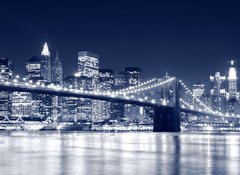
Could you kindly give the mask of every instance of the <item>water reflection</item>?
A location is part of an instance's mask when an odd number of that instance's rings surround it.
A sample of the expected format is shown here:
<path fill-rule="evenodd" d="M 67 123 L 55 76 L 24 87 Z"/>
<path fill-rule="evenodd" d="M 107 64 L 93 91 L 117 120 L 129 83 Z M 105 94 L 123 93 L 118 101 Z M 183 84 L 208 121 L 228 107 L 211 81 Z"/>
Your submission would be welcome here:
<path fill-rule="evenodd" d="M 121 174 L 194 174 L 232 174 L 240 174 L 240 134 L 232 134 L 184 133 L 177 134 L 175 133 L 69 133 L 47 132 L 37 132 L 33 133 L 27 132 L 0 132 L 0 174 L 82 174 L 91 174 L 95 175 L 108 174 L 112 174 L 116 175 Z"/>

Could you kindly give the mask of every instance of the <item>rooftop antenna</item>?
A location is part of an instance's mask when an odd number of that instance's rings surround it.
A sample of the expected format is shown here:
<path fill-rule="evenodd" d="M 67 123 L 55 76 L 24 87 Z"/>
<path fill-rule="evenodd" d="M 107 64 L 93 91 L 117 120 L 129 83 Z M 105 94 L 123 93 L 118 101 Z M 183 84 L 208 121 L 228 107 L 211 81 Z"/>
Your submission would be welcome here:
<path fill-rule="evenodd" d="M 234 60 L 231 60 L 230 63 L 231 66 L 233 66 L 235 62 Z"/>

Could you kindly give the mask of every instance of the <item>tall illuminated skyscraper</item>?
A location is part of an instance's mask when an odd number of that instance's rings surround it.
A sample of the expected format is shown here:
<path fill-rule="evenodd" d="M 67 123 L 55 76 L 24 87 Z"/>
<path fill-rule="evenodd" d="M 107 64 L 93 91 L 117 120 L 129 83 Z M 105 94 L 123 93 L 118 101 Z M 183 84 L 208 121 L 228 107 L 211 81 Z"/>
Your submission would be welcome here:
<path fill-rule="evenodd" d="M 100 69 L 99 72 L 99 81 L 98 86 L 100 91 L 112 91 L 113 86 L 114 82 L 114 73 L 112 70 L 106 69 Z M 95 111 L 94 121 L 103 121 L 106 119 L 110 118 L 111 112 L 111 102 L 99 101 L 98 100 L 98 104 L 96 104 L 94 109 L 92 110 Z"/>
<path fill-rule="evenodd" d="M 239 93 L 237 91 L 237 71 L 235 66 L 235 62 L 234 61 L 230 61 L 230 65 L 228 73 L 228 89 L 227 98 L 228 102 L 227 107 L 227 112 L 233 114 L 239 114 L 240 110 L 239 103 Z"/>
<path fill-rule="evenodd" d="M 86 51 L 82 51 L 84 52 L 78 52 L 78 71 L 76 75 L 78 78 L 79 76 L 80 81 L 82 81 L 82 89 L 96 90 L 98 88 L 99 68 L 99 56 L 90 52 Z M 94 119 L 98 115 L 98 111 L 94 110 L 96 105 L 98 105 L 98 101 L 94 100 L 85 99 L 81 99 L 81 106 L 79 109 L 81 114 L 85 114 L 82 116 L 87 116 L 85 117 L 81 117 L 90 120 Z M 92 111 L 92 114 L 90 115 L 89 116 L 89 111 Z M 83 82 L 87 81 L 87 83 L 83 83 Z"/>
<path fill-rule="evenodd" d="M 228 87 L 229 99 L 237 99 L 237 73 L 236 68 L 234 64 L 234 61 L 230 61 L 230 65 L 228 73 Z"/>
<path fill-rule="evenodd" d="M 97 78 L 99 73 L 99 56 L 90 52 L 86 51 L 81 51 L 83 52 L 78 52 L 78 70 L 79 76 L 83 76 L 93 78 Z"/>
<path fill-rule="evenodd" d="M 41 53 L 42 61 L 41 59 L 42 65 L 41 69 L 42 75 L 43 77 L 46 82 L 51 82 L 51 64 L 50 53 L 49 51 L 47 42 L 46 41 L 43 47 L 43 49 Z"/>
<path fill-rule="evenodd" d="M 41 53 L 41 73 L 44 82 L 49 83 L 51 82 L 51 63 L 50 54 L 47 42 L 44 43 L 43 49 Z M 47 94 L 40 94 L 39 93 L 40 97 L 39 99 L 43 102 L 42 103 L 40 107 L 40 112 L 41 114 L 44 118 L 51 117 L 52 113 L 52 100 L 51 95 Z"/>
<path fill-rule="evenodd" d="M 214 76 L 210 76 L 210 89 L 211 105 L 214 110 L 217 110 L 222 112 L 226 112 L 226 97 L 227 93 L 226 88 L 226 77 L 221 75 L 220 72 L 216 72 Z"/>

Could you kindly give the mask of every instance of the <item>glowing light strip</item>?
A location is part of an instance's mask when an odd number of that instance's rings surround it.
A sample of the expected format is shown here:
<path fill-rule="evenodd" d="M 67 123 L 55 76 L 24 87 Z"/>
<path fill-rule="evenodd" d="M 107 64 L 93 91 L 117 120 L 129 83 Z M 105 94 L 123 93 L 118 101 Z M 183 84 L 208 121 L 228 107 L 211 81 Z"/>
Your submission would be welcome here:
<path fill-rule="evenodd" d="M 187 93 L 189 93 L 193 99 L 196 99 L 200 104 L 201 105 L 202 105 L 204 109 L 203 110 L 205 110 L 211 114 L 217 115 L 222 117 L 240 117 L 240 115 L 236 115 L 236 116 L 233 114 L 231 116 L 227 113 L 224 113 L 226 114 L 219 112 L 221 111 L 214 111 L 214 110 L 210 108 L 205 104 L 198 98 L 193 96 L 193 94 L 189 89 L 183 82 L 182 80 L 179 80 L 179 83 L 183 86 Z M 187 105 L 186 102 L 185 101 L 180 99 L 180 101 L 181 101 Z M 201 111 L 202 109 L 200 108 L 195 109 L 199 111 Z M 189 103 L 188 105 L 191 106 Z"/>
<path fill-rule="evenodd" d="M 155 84 L 151 84 L 147 86 L 145 86 L 146 84 L 150 84 L 146 82 L 145 84 L 141 86 L 136 86 L 129 89 L 130 88 L 124 89 L 126 90 L 121 90 L 116 92 L 112 92 L 120 95 L 121 94 L 125 95 L 131 93 L 136 93 L 144 91 L 158 87 L 170 82 L 174 80 L 176 78 L 170 78 L 161 82 L 156 82 Z"/>

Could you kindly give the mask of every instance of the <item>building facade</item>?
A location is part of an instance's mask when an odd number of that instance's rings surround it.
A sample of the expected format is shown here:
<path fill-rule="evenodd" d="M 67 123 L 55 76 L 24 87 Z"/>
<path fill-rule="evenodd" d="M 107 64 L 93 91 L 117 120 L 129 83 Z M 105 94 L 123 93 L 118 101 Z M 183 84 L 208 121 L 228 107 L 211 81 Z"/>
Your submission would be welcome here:
<path fill-rule="evenodd" d="M 114 73 L 112 70 L 108 69 L 100 69 L 99 72 L 99 78 L 98 89 L 101 91 L 112 91 L 114 82 Z M 95 101 L 99 103 L 95 103 L 95 108 L 93 109 L 95 112 L 94 121 L 100 122 L 98 121 L 103 121 L 110 118 L 111 114 L 111 102 L 99 101 Z"/>
<path fill-rule="evenodd" d="M 44 80 L 44 81 L 49 82 L 51 82 L 51 61 L 50 54 L 48 46 L 48 45 L 45 41 L 44 47 L 43 45 L 43 49 L 41 53 L 41 74 Z"/>
<path fill-rule="evenodd" d="M 63 84 L 63 71 L 62 64 L 58 53 L 57 51 L 56 56 L 52 63 L 52 83 L 58 84 L 61 85 Z"/>
<path fill-rule="evenodd" d="M 216 72 L 214 76 L 210 76 L 210 89 L 211 105 L 213 109 L 222 112 L 226 112 L 226 96 L 227 92 L 226 85 L 226 77 L 221 75 L 220 72 Z"/>
<path fill-rule="evenodd" d="M 52 63 L 52 83 L 62 86 L 63 86 L 63 69 L 61 61 L 57 51 L 56 56 Z M 54 121 L 61 121 L 62 115 L 62 106 L 63 98 L 58 96 L 53 96 L 52 99 L 52 117 Z"/>
<path fill-rule="evenodd" d="M 126 104 L 124 107 L 124 115 L 129 118 L 130 122 L 136 123 L 141 122 L 141 121 L 144 117 L 143 118 L 144 112 L 144 111 L 143 107 L 141 107 L 134 105 Z M 124 69 L 127 77 L 127 87 L 130 87 L 135 86 L 141 83 L 142 81 L 142 72 L 141 68 L 137 67 L 128 67 Z"/>
<path fill-rule="evenodd" d="M 97 90 L 98 88 L 99 74 L 99 56 L 93 53 L 86 51 L 81 51 L 83 52 L 78 52 L 78 71 L 76 74 L 80 81 L 81 87 L 83 89 L 93 90 Z M 85 99 L 81 99 L 81 105 L 79 109 L 82 116 L 82 119 L 90 120 L 94 121 L 97 117 L 99 115 L 97 110 L 95 110 L 99 104 L 98 101 L 94 100 Z M 90 111 L 92 111 L 92 114 L 90 114 Z"/>
<path fill-rule="evenodd" d="M 3 118 L 9 118 L 11 114 L 11 107 L 12 93 L 7 91 L 0 91 L 0 117 Z M 0 58 L 0 80 L 3 81 L 7 81 L 13 78 L 13 66 L 12 61 L 8 58 Z"/>

